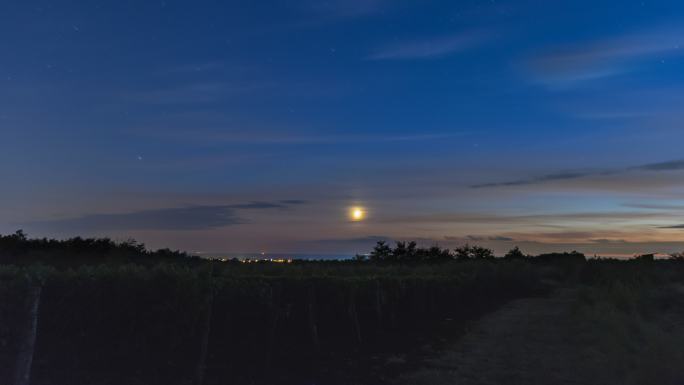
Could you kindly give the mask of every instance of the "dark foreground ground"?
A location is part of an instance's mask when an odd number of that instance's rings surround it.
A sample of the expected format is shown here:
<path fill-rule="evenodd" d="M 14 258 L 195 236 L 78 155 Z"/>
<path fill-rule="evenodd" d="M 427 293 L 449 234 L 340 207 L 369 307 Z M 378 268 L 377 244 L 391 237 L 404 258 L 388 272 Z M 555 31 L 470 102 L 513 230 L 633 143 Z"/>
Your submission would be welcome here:
<path fill-rule="evenodd" d="M 0 360 L 5 363 L 0 369 L 4 384 L 24 369 L 27 358 L 31 357 L 30 376 L 32 385 L 93 384 L 376 384 L 391 383 L 402 372 L 419 368 L 423 358 L 435 353 L 449 341 L 454 341 L 468 323 L 516 298 L 543 294 L 548 290 L 539 278 L 548 273 L 523 263 L 498 263 L 473 261 L 435 265 L 394 266 L 390 265 L 309 263 L 283 266 L 210 263 L 184 267 L 175 264 L 135 265 L 103 265 L 61 269 L 46 266 L 0 267 L 0 334 Z"/>
<path fill-rule="evenodd" d="M 56 261 L 44 253 L 26 257 L 10 256 L 0 268 L 0 384 L 27 385 L 154 385 L 274 384 L 369 385 L 396 384 L 684 384 L 684 264 L 679 260 L 656 261 L 648 259 L 629 261 L 557 259 L 480 259 L 431 263 L 317 262 L 283 264 L 198 261 L 175 255 L 92 259 L 81 254 L 76 265 L 67 252 Z"/>
<path fill-rule="evenodd" d="M 662 289 L 661 293 L 596 293 L 590 288 L 561 289 L 550 297 L 514 300 L 495 312 L 474 323 L 472 329 L 438 356 L 425 360 L 423 369 L 403 374 L 398 383 L 408 385 L 483 384 L 684 384 L 684 286 L 674 285 Z M 643 309 L 630 308 L 640 300 L 635 297 L 647 296 L 647 301 L 665 300 L 651 296 L 669 296 L 655 314 L 642 314 Z"/>

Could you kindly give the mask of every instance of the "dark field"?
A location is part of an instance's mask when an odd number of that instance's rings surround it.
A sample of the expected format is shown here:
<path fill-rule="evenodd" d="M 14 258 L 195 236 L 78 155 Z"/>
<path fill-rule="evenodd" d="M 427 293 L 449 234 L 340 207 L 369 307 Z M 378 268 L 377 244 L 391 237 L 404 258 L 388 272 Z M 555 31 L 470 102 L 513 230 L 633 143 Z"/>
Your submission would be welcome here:
<path fill-rule="evenodd" d="M 99 258 L 80 255 L 71 267 L 64 258 L 24 250 L 23 254 L 15 251 L 0 268 L 0 383 L 12 383 L 31 356 L 30 385 L 90 384 L 352 384 L 541 383 L 552 372 L 557 383 L 587 383 L 680 384 L 684 378 L 678 363 L 683 361 L 684 264 L 677 260 L 643 260 L 628 261 L 527 258 L 450 260 L 428 263 L 349 261 L 344 262 L 244 263 L 194 260 L 179 255 L 131 257 L 114 253 Z"/>

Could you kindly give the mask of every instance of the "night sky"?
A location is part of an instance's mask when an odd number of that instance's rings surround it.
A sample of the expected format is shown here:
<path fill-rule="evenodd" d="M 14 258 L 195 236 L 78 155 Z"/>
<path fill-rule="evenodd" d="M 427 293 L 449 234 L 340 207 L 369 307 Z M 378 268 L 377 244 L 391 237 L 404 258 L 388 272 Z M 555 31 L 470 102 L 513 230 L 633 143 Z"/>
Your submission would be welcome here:
<path fill-rule="evenodd" d="M 204 253 L 264 252 L 269 253 L 348 254 L 368 251 L 377 240 L 416 240 L 449 248 L 466 242 L 491 247 L 499 254 L 517 245 L 527 252 L 574 250 L 607 255 L 684 251 L 684 1 L 393 1 L 389 0 L 267 1 L 7 1 L 0 5 L 0 234 L 23 228 L 31 237 L 106 236 L 121 240 L 133 237 L 153 248 L 166 247 Z M 348 215 L 354 206 L 364 210 L 362 221 Z"/>

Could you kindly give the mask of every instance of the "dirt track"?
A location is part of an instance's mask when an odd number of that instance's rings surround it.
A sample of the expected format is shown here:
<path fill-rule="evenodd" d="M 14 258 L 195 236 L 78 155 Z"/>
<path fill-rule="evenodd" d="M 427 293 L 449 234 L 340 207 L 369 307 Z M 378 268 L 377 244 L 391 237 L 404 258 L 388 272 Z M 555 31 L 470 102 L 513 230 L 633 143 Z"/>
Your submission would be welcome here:
<path fill-rule="evenodd" d="M 599 361 L 589 349 L 584 349 L 574 336 L 569 315 L 575 296 L 575 291 L 562 291 L 555 295 L 547 298 L 520 299 L 512 302 L 481 320 L 451 349 L 441 357 L 428 361 L 425 369 L 401 379 L 401 384 L 424 385 L 453 384 L 457 385 L 524 384 L 598 384 L 611 383 L 607 378 L 601 378 Z"/>

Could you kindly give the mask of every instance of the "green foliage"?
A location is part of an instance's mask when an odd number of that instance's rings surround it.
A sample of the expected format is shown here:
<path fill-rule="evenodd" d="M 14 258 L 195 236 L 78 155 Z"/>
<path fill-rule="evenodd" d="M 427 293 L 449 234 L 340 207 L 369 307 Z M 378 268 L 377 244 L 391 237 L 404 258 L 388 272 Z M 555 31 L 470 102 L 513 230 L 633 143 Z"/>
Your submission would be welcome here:
<path fill-rule="evenodd" d="M 578 342 L 591 346 L 596 361 L 601 363 L 600 371 L 610 378 L 613 383 L 632 384 L 680 384 L 684 379 L 680 365 L 684 360 L 684 331 L 680 326 L 684 311 L 684 302 L 682 298 L 684 271 L 682 264 L 677 261 L 656 261 L 646 258 L 651 263 L 643 264 L 644 260 L 622 261 L 595 261 L 585 266 L 592 271 L 585 275 L 587 285 L 582 288 L 573 315 L 572 321 L 578 331 L 574 335 Z"/>

